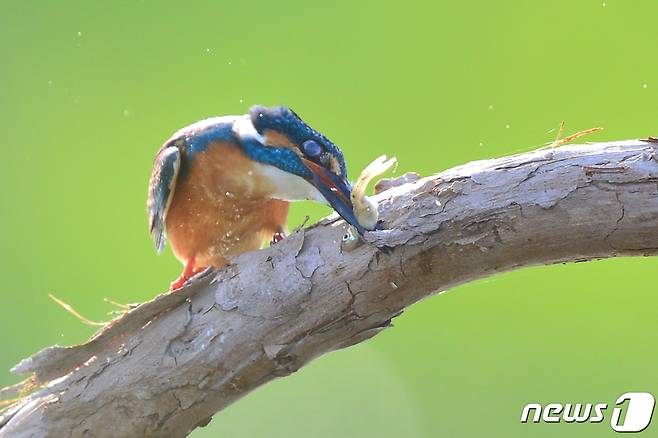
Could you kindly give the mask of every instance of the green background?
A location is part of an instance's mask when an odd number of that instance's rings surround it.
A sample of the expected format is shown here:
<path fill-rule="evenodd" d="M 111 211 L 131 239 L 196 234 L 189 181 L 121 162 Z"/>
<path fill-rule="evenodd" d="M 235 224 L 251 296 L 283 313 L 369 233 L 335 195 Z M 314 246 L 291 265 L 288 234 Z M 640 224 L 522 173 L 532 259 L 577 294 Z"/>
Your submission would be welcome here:
<path fill-rule="evenodd" d="M 606 130 L 585 139 L 589 141 L 634 138 L 658 134 L 658 66 L 655 0 L 470 1 L 334 2 L 147 1 L 100 2 L 2 1 L 0 5 L 0 133 L 2 137 L 0 183 L 0 300 L 0 385 L 18 381 L 7 370 L 19 360 L 46 345 L 80 343 L 93 332 L 48 299 L 52 292 L 92 319 L 103 319 L 111 308 L 102 298 L 125 302 L 142 302 L 163 291 L 182 268 L 169 251 L 157 258 L 147 231 L 145 207 L 146 187 L 154 154 L 162 142 L 176 129 L 206 116 L 243 113 L 253 104 L 287 104 L 343 148 L 352 177 L 381 152 L 399 157 L 399 172 L 414 170 L 426 175 L 464 162 L 529 150 L 555 138 L 554 130 L 564 119 L 568 133 L 601 125 Z M 637 258 L 525 269 L 470 284 L 416 305 L 394 321 L 396 326 L 364 344 L 318 359 L 294 375 L 267 385 L 216 416 L 209 427 L 194 432 L 194 437 L 325 437 L 616 436 L 609 427 L 610 409 L 604 424 L 519 424 L 521 409 L 527 402 L 596 402 L 612 404 L 623 391 L 649 391 L 658 396 L 657 258 Z M 307 213 L 316 220 L 329 212 L 325 207 L 303 202 L 294 206 L 288 225 L 295 227 Z M 654 423 L 643 435 L 655 436 L 658 425 Z"/>

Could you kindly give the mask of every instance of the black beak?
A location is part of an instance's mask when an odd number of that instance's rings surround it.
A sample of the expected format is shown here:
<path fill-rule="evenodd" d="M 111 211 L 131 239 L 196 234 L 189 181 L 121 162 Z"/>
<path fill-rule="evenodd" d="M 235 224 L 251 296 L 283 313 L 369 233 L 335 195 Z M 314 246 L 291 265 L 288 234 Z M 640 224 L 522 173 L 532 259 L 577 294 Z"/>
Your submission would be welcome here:
<path fill-rule="evenodd" d="M 313 175 L 313 179 L 309 182 L 315 186 L 325 199 L 330 206 L 346 221 L 354 227 L 361 236 L 367 231 L 359 223 L 355 216 L 351 199 L 351 194 L 352 186 L 346 179 L 339 176 L 317 164 L 307 160 L 303 160 Z"/>

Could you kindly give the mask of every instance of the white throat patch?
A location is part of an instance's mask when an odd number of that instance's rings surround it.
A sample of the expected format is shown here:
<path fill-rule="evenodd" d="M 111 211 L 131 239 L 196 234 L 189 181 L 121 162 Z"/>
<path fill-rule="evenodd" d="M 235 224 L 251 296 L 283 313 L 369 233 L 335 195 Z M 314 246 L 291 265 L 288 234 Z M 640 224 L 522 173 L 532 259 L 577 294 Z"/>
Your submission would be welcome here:
<path fill-rule="evenodd" d="M 285 172 L 274 166 L 255 162 L 253 164 L 255 172 L 269 180 L 269 187 L 271 187 L 271 197 L 286 201 L 291 201 L 312 200 L 327 204 L 327 202 L 318 190 L 311 184 L 303 178 L 293 174 Z"/>

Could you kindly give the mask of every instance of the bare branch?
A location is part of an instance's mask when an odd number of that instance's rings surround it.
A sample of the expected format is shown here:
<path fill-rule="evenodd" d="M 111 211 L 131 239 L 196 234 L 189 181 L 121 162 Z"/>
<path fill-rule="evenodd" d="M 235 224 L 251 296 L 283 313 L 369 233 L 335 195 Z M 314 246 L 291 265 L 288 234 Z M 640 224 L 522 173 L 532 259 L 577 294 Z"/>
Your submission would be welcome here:
<path fill-rule="evenodd" d="M 0 437 L 158 436 L 179 437 L 208 422 L 213 414 L 271 379 L 292 373 L 316 356 L 364 341 L 390 325 L 390 321 L 406 307 L 424 297 L 465 282 L 524 266 L 578 261 L 625 255 L 652 255 L 658 253 L 658 143 L 651 140 L 568 146 L 467 164 L 426 179 L 407 178 L 403 186 L 383 185 L 389 189 L 377 196 L 386 230 L 367 233 L 365 245 L 344 245 L 345 223 L 332 217 L 294 234 L 270 249 L 241 255 L 219 273 L 207 272 L 178 294 L 166 294 L 126 312 L 84 345 L 69 348 L 51 347 L 20 363 L 13 371 L 33 374 L 32 384 L 42 387 L 7 410 L 0 419 Z M 383 252 L 376 247 L 393 249 Z"/>

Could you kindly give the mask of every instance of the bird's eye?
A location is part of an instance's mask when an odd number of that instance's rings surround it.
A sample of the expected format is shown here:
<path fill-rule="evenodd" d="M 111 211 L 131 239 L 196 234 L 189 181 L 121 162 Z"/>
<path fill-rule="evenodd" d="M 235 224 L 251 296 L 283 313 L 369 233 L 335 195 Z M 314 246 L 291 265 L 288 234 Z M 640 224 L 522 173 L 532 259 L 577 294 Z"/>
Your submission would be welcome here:
<path fill-rule="evenodd" d="M 316 142 L 313 140 L 306 140 L 302 145 L 302 149 L 305 155 L 312 158 L 316 157 L 320 155 L 322 151 L 322 147 Z"/>

